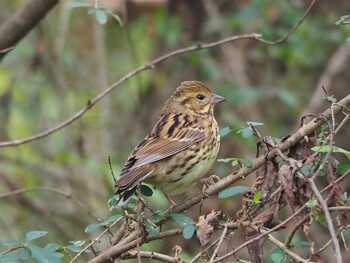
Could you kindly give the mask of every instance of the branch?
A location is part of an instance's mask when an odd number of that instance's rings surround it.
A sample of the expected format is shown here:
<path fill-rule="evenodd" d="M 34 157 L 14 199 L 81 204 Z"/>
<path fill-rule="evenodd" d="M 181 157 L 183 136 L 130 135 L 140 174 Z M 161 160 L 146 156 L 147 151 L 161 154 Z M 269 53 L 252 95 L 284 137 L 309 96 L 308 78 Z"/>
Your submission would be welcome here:
<path fill-rule="evenodd" d="M 208 195 L 213 195 L 239 180 L 246 177 L 262 166 L 266 162 L 266 158 L 271 159 L 278 155 L 278 151 L 285 151 L 299 142 L 306 136 L 313 133 L 314 131 L 334 115 L 343 111 L 350 103 L 350 95 L 349 95 L 321 114 L 323 118 L 315 118 L 301 128 L 286 140 L 277 145 L 278 148 L 271 150 L 267 156 L 261 156 L 254 160 L 251 167 L 243 167 L 238 173 L 229 175 L 218 182 L 210 186 L 206 191 L 206 193 L 200 193 L 180 204 L 175 206 L 172 210 L 172 213 L 180 213 L 184 211 L 195 204 L 199 203 L 201 200 L 206 199 Z M 149 242 L 155 239 L 161 239 L 166 236 L 171 236 L 165 232 L 157 236 L 153 236 L 145 237 L 144 240 L 139 240 L 134 238 L 126 243 L 126 242 L 118 244 L 105 250 L 102 254 L 91 260 L 90 263 L 95 263 L 108 262 L 109 259 L 115 259 L 125 252 L 136 247 L 138 242 L 141 244 Z M 232 255 L 243 248 L 247 245 L 255 241 L 284 226 L 292 220 L 297 215 L 303 211 L 306 206 L 306 204 L 280 224 L 246 242 L 223 257 L 212 261 L 213 262 L 220 262 L 224 259 Z M 177 233 L 178 234 L 182 232 L 181 228 Z M 343 176 L 337 180 L 345 178 Z M 170 230 L 174 232 L 178 230 Z M 327 186 L 324 190 L 328 189 Z"/>
<path fill-rule="evenodd" d="M 143 71 L 147 70 L 152 69 L 158 64 L 168 59 L 178 55 L 200 50 L 208 49 L 212 48 L 231 42 L 243 39 L 251 39 L 259 41 L 261 40 L 261 35 L 256 33 L 246 34 L 236 36 L 232 36 L 221 40 L 205 44 L 198 44 L 189 47 L 176 50 L 159 57 L 148 63 L 141 66 L 125 75 L 117 81 L 108 87 L 94 98 L 88 101 L 85 107 L 83 108 L 74 115 L 53 128 L 29 137 L 21 139 L 17 139 L 12 141 L 0 142 L 0 147 L 16 146 L 34 141 L 48 136 L 64 128 L 72 123 L 81 117 L 98 102 L 116 88 L 129 79 Z"/>
<path fill-rule="evenodd" d="M 135 239 L 137 240 L 130 241 L 132 242 L 125 243 L 121 246 L 114 246 L 108 249 L 96 257 L 89 261 L 89 263 L 97 263 L 110 262 L 110 260 L 119 256 L 123 253 L 128 251 L 136 247 L 139 240 Z M 179 235 L 184 231 L 180 228 L 177 229 L 174 229 L 163 232 L 158 235 L 145 237 L 142 243 L 147 243 L 154 240 L 172 236 Z"/>
<path fill-rule="evenodd" d="M 52 192 L 63 196 L 68 199 L 70 199 L 83 209 L 90 215 L 99 221 L 101 221 L 99 217 L 94 214 L 94 212 L 83 203 L 70 193 L 66 193 L 58 189 L 48 187 L 38 186 L 40 187 L 35 187 L 23 188 L 11 191 L 6 193 L 0 194 L 0 199 L 11 197 L 11 196 L 25 193 L 33 191 L 43 191 Z"/>
<path fill-rule="evenodd" d="M 0 62 L 6 54 L 28 33 L 34 28 L 59 1 L 60 0 L 31 0 L 4 23 L 0 29 L 0 50 L 5 52 L 0 52 Z"/>
<path fill-rule="evenodd" d="M 309 185 L 319 202 L 323 210 L 326 220 L 328 228 L 329 231 L 331 236 L 331 240 L 332 240 L 335 253 L 336 262 L 338 263 L 342 263 L 342 256 L 340 248 L 339 243 L 332 220 L 330 213 L 328 209 L 328 206 L 326 202 L 318 190 L 313 180 L 309 179 L 310 178 L 305 177 Z"/>
<path fill-rule="evenodd" d="M 239 251 L 248 245 L 260 239 L 277 230 L 285 226 L 305 209 L 306 205 L 307 204 L 302 205 L 299 209 L 286 219 L 279 224 L 263 233 L 251 239 L 237 247 L 232 251 L 221 257 L 216 259 L 213 263 L 221 262 L 225 259 L 232 256 Z M 341 182 L 344 178 L 350 174 L 350 170 L 346 172 L 333 183 Z M 320 193 L 322 193 L 332 187 L 332 185 L 330 184 L 324 188 Z M 347 96 L 350 97 L 350 95 Z"/>
<path fill-rule="evenodd" d="M 271 41 L 263 39 L 261 34 L 254 33 L 228 37 L 223 39 L 205 44 L 198 43 L 197 45 L 192 46 L 176 50 L 159 57 L 148 63 L 143 65 L 136 69 L 128 73 L 121 78 L 117 81 L 108 87 L 102 92 L 94 98 L 88 101 L 86 106 L 79 111 L 74 115 L 60 124 L 53 128 L 29 137 L 21 139 L 17 139 L 12 141 L 0 142 L 0 147 L 12 146 L 16 146 L 34 141 L 48 136 L 64 128 L 72 123 L 81 117 L 98 102 L 104 97 L 123 83 L 133 76 L 138 74 L 143 71 L 147 70 L 152 69 L 158 64 L 168 59 L 178 55 L 200 50 L 208 49 L 223 45 L 237 40 L 246 39 L 251 39 L 270 45 L 274 45 L 282 42 L 288 39 L 291 34 L 297 29 L 309 13 L 314 4 L 317 0 L 313 0 L 310 4 L 307 9 L 303 15 L 293 27 L 289 32 L 289 33 L 281 38 L 274 41 Z M 32 0 L 33 2 L 38 1 L 47 1 L 45 0 Z"/>
<path fill-rule="evenodd" d="M 275 245 L 281 249 L 287 254 L 297 261 L 297 262 L 308 263 L 316 263 L 303 258 L 286 247 L 285 244 L 280 241 L 270 234 L 268 234 L 268 240 Z"/>
<path fill-rule="evenodd" d="M 239 172 L 231 174 L 222 179 L 218 182 L 214 184 L 207 188 L 206 193 L 200 193 L 194 196 L 182 203 L 175 206 L 172 210 L 173 213 L 180 213 L 184 211 L 190 207 L 198 203 L 202 200 L 207 198 L 207 196 L 214 195 L 234 183 L 247 176 L 262 166 L 265 162 L 266 158 L 270 160 L 274 158 L 278 153 L 279 150 L 283 152 L 288 149 L 300 142 L 304 137 L 311 134 L 329 119 L 332 117 L 332 111 L 336 115 L 344 109 L 349 106 L 350 102 L 350 94 L 343 99 L 339 103 L 332 106 L 333 110 L 330 108 L 321 114 L 322 118 L 315 118 L 307 124 L 302 127 L 295 133 L 287 139 L 277 145 L 278 149 L 274 149 L 269 152 L 268 156 L 261 156 L 255 159 L 250 167 L 244 167 L 239 170 Z"/>
<path fill-rule="evenodd" d="M 185 262 L 183 263 L 187 262 L 183 260 L 181 261 L 180 262 L 177 258 L 162 254 L 155 252 L 144 251 L 140 251 L 138 252 L 141 258 L 144 258 L 156 260 L 164 262 L 172 263 Z M 134 251 L 128 251 L 127 253 L 123 254 L 122 259 L 133 259 L 135 258 L 137 253 Z"/>

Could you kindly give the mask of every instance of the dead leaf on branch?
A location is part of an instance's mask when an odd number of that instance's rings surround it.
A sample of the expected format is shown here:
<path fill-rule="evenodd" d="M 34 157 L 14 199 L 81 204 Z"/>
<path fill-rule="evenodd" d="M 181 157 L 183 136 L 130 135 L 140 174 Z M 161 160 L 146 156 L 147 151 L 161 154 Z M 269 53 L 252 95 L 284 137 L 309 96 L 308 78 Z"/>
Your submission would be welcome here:
<path fill-rule="evenodd" d="M 213 211 L 207 215 L 203 215 L 199 217 L 198 222 L 196 225 L 197 227 L 197 236 L 202 246 L 204 246 L 208 243 L 210 238 L 213 233 L 214 229 L 214 226 L 217 225 L 218 221 L 217 221 L 219 216 L 221 215 L 221 211 Z"/>

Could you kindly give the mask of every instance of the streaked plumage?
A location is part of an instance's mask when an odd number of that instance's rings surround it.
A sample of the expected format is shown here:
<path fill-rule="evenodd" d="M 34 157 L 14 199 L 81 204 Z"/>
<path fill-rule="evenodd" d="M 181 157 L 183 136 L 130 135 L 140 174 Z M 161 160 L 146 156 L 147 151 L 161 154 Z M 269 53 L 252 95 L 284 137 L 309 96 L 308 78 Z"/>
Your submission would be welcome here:
<path fill-rule="evenodd" d="M 220 138 L 218 134 L 218 126 L 213 114 L 214 106 L 226 99 L 214 94 L 203 83 L 196 81 L 188 81 L 182 83 L 176 90 L 174 94 L 169 98 L 161 112 L 159 119 L 150 132 L 134 149 L 129 156 L 116 183 L 117 192 L 120 196 L 117 206 L 122 206 L 133 194 L 137 186 L 140 182 L 148 183 L 159 189 L 167 195 L 177 195 L 182 193 L 194 185 L 197 179 L 205 175 L 211 167 L 216 158 L 219 148 L 220 142 Z"/>

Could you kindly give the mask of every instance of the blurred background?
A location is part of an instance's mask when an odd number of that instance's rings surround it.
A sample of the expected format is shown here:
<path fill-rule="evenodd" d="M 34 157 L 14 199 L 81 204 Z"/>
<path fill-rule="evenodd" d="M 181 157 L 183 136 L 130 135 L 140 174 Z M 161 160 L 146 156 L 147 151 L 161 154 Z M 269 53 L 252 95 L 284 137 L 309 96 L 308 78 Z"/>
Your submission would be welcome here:
<path fill-rule="evenodd" d="M 96 233 L 86 235 L 83 228 L 97 220 L 92 214 L 106 220 L 111 214 L 107 202 L 114 192 L 108 161 L 111 157 L 114 174 L 118 175 L 130 151 L 147 133 L 157 118 L 163 104 L 181 81 L 198 80 L 204 82 L 217 94 L 226 97 L 227 101 L 215 108 L 219 126 L 236 130 L 223 138 L 219 158 L 233 157 L 253 160 L 256 153 L 256 138 L 243 139 L 236 131 L 250 121 L 265 123 L 258 128 L 262 134 L 281 138 L 296 131 L 304 114 L 318 113 L 330 105 L 323 99 L 322 85 L 332 95 L 339 99 L 349 94 L 350 70 L 350 47 L 346 40 L 350 35 L 350 26 L 335 26 L 339 17 L 350 13 L 350 1 L 320 1 L 312 9 L 310 14 L 285 43 L 271 46 L 251 40 L 241 40 L 214 48 L 174 57 L 128 80 L 106 97 L 74 123 L 48 137 L 21 146 L 0 148 L 0 195 L 17 189 L 37 187 L 50 187 L 74 196 L 67 198 L 60 193 L 41 189 L 0 198 L 0 240 L 17 239 L 22 240 L 26 232 L 33 230 L 49 231 L 46 242 L 65 244 L 69 241 L 93 238 Z M 101 1 L 122 20 L 123 26 L 110 15 L 105 25 L 100 25 L 94 16 L 86 14 L 87 8 L 71 8 L 70 1 L 62 0 L 20 44 L 4 58 L 0 65 L 0 141 L 2 142 L 30 136 L 53 127 L 70 117 L 86 105 L 88 101 L 130 71 L 167 52 L 198 43 L 206 43 L 242 33 L 261 33 L 265 39 L 274 40 L 284 36 L 295 25 L 307 8 L 309 1 L 299 0 L 282 1 L 238 0 L 135 0 Z M 201 213 L 207 213 L 219 206 L 231 218 L 239 208 L 241 199 L 218 201 L 216 197 L 205 200 Z M 27 2 L 22 0 L 0 1 L 0 26 L 22 6 Z M 180 241 L 186 255 L 194 255 L 199 248 L 179 237 L 157 247 L 167 251 Z M 346 125 L 336 137 L 336 145 L 349 150 L 350 125 Z M 230 164 L 217 162 L 210 173 L 223 177 L 232 171 Z M 168 202 L 160 193 L 158 198 L 150 198 L 152 206 L 165 208 Z M 201 190 L 202 185 L 198 184 L 194 189 L 174 199 L 179 202 Z M 194 219 L 199 217 L 198 208 L 185 213 Z M 250 185 L 254 177 L 239 182 L 239 185 Z M 86 209 L 74 202 L 80 200 Z"/>

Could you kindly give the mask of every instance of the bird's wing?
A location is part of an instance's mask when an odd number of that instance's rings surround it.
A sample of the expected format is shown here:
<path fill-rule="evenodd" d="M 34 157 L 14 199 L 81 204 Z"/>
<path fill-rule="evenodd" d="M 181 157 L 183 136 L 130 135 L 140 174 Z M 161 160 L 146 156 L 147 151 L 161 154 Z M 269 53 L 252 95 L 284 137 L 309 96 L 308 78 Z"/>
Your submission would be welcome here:
<path fill-rule="evenodd" d="M 154 171 L 154 168 L 150 164 L 169 157 L 182 151 L 194 144 L 205 139 L 205 135 L 203 131 L 198 129 L 187 129 L 174 138 L 166 138 L 160 137 L 152 138 L 146 137 L 133 151 L 126 162 L 122 170 L 121 175 L 116 184 L 119 190 L 132 189 Z"/>
<path fill-rule="evenodd" d="M 137 151 L 135 155 L 136 162 L 133 164 L 132 168 L 135 168 L 158 161 L 164 159 L 180 152 L 188 148 L 193 144 L 205 139 L 205 135 L 203 131 L 191 129 L 186 129 L 187 133 L 182 137 L 178 136 L 174 138 L 165 138 L 161 137 L 153 138 L 149 139 L 146 144 Z"/>

